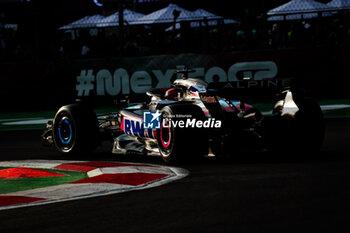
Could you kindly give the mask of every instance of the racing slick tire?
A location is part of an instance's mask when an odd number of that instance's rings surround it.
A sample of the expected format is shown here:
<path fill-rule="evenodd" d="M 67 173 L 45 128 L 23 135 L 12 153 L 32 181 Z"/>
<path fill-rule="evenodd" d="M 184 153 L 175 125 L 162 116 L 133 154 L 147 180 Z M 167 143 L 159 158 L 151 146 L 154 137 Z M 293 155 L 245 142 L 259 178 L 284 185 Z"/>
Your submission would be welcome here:
<path fill-rule="evenodd" d="M 311 153 L 318 152 L 322 146 L 325 132 L 324 120 L 322 111 L 318 103 L 310 99 L 303 99 L 298 105 L 299 110 L 294 117 L 286 116 L 282 116 L 278 114 L 266 117 L 263 121 L 264 133 L 264 139 L 266 147 L 269 151 L 278 152 L 291 153 L 295 155 L 304 155 L 307 153 Z"/>
<path fill-rule="evenodd" d="M 157 132 L 157 140 L 160 154 L 163 160 L 167 163 L 175 163 L 186 159 L 186 161 L 193 160 L 200 160 L 208 151 L 208 138 L 206 129 L 202 128 L 189 128 L 175 127 L 171 124 L 169 119 L 174 120 L 184 120 L 186 123 L 187 118 L 201 120 L 205 120 L 206 118 L 201 108 L 195 105 L 187 104 L 175 104 L 163 107 L 161 110 L 161 128 Z"/>
<path fill-rule="evenodd" d="M 297 122 L 296 131 L 296 136 L 299 147 L 308 152 L 316 152 L 320 150 L 323 144 L 325 133 L 325 127 L 323 115 L 321 108 L 317 102 L 310 99 L 304 99 L 299 105 L 300 111 L 296 113 L 295 117 Z"/>
<path fill-rule="evenodd" d="M 99 133 L 98 122 L 96 116 L 93 110 L 87 106 L 83 104 L 72 104 L 61 107 L 56 114 L 53 123 L 53 140 L 56 147 L 58 151 L 64 154 L 75 155 L 83 153 L 89 153 L 93 151 L 97 146 L 99 141 L 98 138 L 98 131 Z"/>

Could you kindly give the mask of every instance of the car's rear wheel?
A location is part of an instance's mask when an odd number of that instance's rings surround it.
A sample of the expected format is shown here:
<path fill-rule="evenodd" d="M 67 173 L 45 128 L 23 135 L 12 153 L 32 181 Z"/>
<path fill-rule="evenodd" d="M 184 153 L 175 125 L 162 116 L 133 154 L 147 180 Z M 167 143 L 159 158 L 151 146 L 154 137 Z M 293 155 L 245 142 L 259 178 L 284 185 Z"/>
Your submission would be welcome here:
<path fill-rule="evenodd" d="M 300 152 L 311 152 L 311 153 L 319 151 L 323 143 L 325 127 L 324 126 L 324 121 L 322 112 L 317 102 L 307 99 L 305 99 L 298 104 L 299 110 L 293 117 L 289 116 L 282 116 L 277 114 L 272 116 L 266 117 L 263 121 L 264 135 L 264 139 L 266 146 L 270 151 L 279 152 L 292 153 L 296 155 L 306 154 Z"/>

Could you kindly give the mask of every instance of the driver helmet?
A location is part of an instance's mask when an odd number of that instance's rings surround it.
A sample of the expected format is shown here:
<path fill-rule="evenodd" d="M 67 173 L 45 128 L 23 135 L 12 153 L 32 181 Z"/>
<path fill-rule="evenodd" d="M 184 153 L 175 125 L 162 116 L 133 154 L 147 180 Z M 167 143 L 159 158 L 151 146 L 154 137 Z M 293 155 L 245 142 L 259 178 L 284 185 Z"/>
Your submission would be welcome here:
<path fill-rule="evenodd" d="M 176 100 L 176 99 L 178 96 L 179 91 L 174 88 L 172 88 L 168 89 L 165 93 L 164 98 L 167 100 Z"/>

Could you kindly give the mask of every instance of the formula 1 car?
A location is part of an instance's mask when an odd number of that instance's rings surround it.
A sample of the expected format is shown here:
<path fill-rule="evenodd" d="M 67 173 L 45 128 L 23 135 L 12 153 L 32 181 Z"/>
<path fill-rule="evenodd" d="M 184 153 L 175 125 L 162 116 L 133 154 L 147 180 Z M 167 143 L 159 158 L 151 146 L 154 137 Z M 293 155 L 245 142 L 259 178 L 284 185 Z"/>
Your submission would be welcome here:
<path fill-rule="evenodd" d="M 292 88 L 284 90 L 277 95 L 277 101 L 270 115 L 264 117 L 259 110 L 245 102 L 245 98 L 237 97 L 237 90 L 230 87 L 229 83 L 215 83 L 209 84 L 200 79 L 188 78 L 188 74 L 193 70 L 186 69 L 175 72 L 182 74 L 181 78 L 174 81 L 171 88 L 152 89 L 145 94 L 151 99 L 147 103 L 131 104 L 124 100 L 125 107 L 118 112 L 95 115 L 93 109 L 83 102 L 79 102 L 61 107 L 56 114 L 54 120 L 47 123 L 47 127 L 42 136 L 42 140 L 45 145 L 55 145 L 58 151 L 67 154 L 74 154 L 91 152 L 104 140 L 111 140 L 113 144 L 112 153 L 138 153 L 150 155 L 160 155 L 165 162 L 172 162 L 184 159 L 237 154 L 240 149 L 250 149 L 269 150 L 283 153 L 302 150 L 312 151 L 319 150 L 322 145 L 324 136 L 324 126 L 322 112 L 317 102 L 307 98 Z M 236 99 L 231 98 L 236 95 Z"/>

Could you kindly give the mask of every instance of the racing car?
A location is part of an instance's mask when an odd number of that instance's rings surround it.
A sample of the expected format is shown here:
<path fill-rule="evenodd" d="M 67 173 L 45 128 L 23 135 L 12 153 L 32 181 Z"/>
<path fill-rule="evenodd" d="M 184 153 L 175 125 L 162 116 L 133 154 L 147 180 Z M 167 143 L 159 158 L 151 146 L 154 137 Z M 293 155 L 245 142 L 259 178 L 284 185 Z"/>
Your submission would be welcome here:
<path fill-rule="evenodd" d="M 279 153 L 307 151 L 316 151 L 320 149 L 323 143 L 324 133 L 324 127 L 322 111 L 316 101 L 305 97 L 301 92 L 294 88 L 288 88 L 277 94 L 276 101 L 271 114 L 263 116 L 259 110 L 246 102 L 246 95 L 237 96 L 240 92 L 227 83 L 207 83 L 201 79 L 189 78 L 188 74 L 194 71 L 190 69 L 176 70 L 181 77 L 173 81 L 172 87 L 153 89 L 145 93 L 150 101 L 142 103 L 132 103 L 128 100 L 119 101 L 119 105 L 124 104 L 122 109 L 115 112 L 96 115 L 91 107 L 83 101 L 61 107 L 57 112 L 53 120 L 48 122 L 42 136 L 43 145 L 54 145 L 58 151 L 64 154 L 78 154 L 92 152 L 103 140 L 109 140 L 113 142 L 112 152 L 117 154 L 132 153 L 161 156 L 167 164 L 185 159 L 194 159 L 206 156 L 224 156 L 237 155 L 241 150 L 248 149 L 267 150 Z"/>

